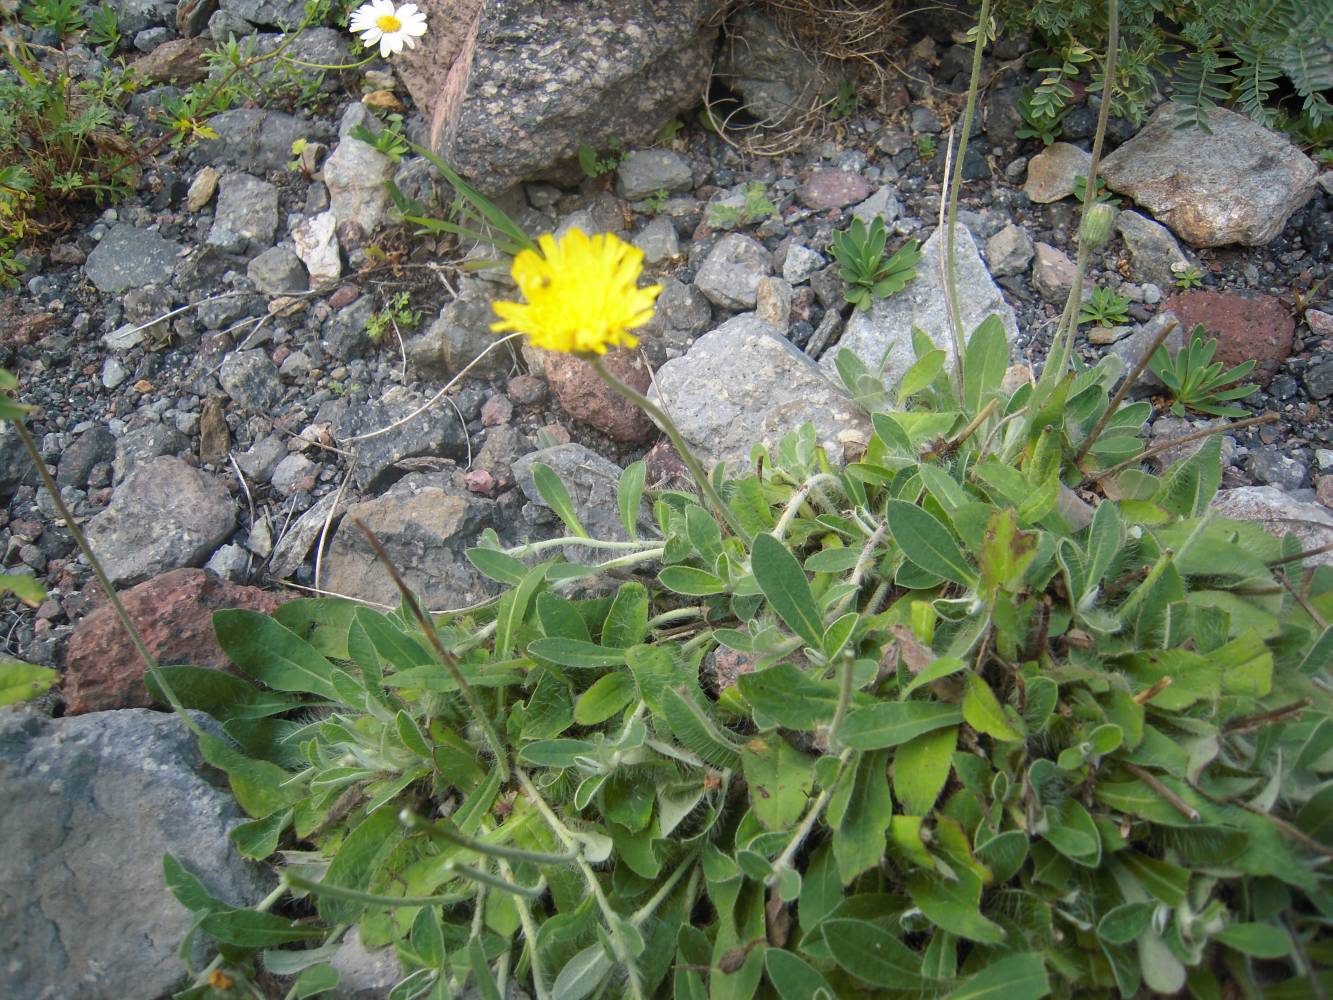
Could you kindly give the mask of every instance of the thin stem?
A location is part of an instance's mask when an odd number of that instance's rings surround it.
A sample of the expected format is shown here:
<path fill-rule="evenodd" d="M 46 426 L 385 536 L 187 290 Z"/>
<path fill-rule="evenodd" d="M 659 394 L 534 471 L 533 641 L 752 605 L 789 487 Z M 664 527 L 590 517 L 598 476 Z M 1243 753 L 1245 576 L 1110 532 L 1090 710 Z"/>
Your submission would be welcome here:
<path fill-rule="evenodd" d="M 550 994 L 546 987 L 537 943 L 538 929 L 533 920 L 528 900 L 520 896 L 516 896 L 515 901 L 525 940 L 534 992 L 537 1000 L 549 1000 Z M 498 861 L 503 875 L 512 882 L 516 881 L 514 874 L 506 860 L 501 857 Z"/>
<path fill-rule="evenodd" d="M 1197 822 L 1200 818 L 1200 813 L 1182 799 L 1166 786 L 1153 774 L 1140 766 L 1124 761 L 1125 768 L 1147 785 L 1163 799 L 1184 816 L 1193 822 Z"/>
<path fill-rule="evenodd" d="M 950 454 L 955 451 L 983 425 L 1000 405 L 1000 399 L 992 398 L 960 432 L 947 443 L 947 450 Z"/>
<path fill-rule="evenodd" d="M 504 746 L 476 693 L 464 677 L 456 658 L 444 648 L 436 630 L 378 538 L 358 518 L 352 518 L 353 522 L 366 538 L 379 560 L 383 564 L 398 588 L 402 597 L 462 695 L 482 731 L 496 758 L 502 781 L 509 781 L 510 770 Z"/>
<path fill-rule="evenodd" d="M 1274 422 L 1281 418 L 1277 412 L 1269 412 L 1262 415 L 1246 419 L 1229 424 L 1213 426 L 1190 434 L 1172 438 L 1133 457 L 1106 469 L 1094 473 L 1084 478 L 1078 486 L 1083 487 L 1111 476 L 1183 444 L 1187 444 L 1216 434 Z"/>
<path fill-rule="evenodd" d="M 503 551 L 507 555 L 517 558 L 521 558 L 539 553 L 549 549 L 572 545 L 590 548 L 618 551 L 629 551 L 652 547 L 660 543 L 660 540 L 638 541 L 617 541 L 575 536 L 563 536 L 520 545 Z"/>
<path fill-rule="evenodd" d="M 1291 555 L 1268 561 L 1266 565 L 1271 568 L 1306 559 L 1333 552 L 1333 542 L 1312 549 L 1308 549 Z"/>
<path fill-rule="evenodd" d="M 779 541 L 783 540 L 788 529 L 802 506 L 810 495 L 826 482 L 841 486 L 837 477 L 830 473 L 818 473 L 800 485 L 796 491 L 788 501 L 776 525 L 771 532 Z"/>
<path fill-rule="evenodd" d="M 959 303 L 955 257 L 955 241 L 958 203 L 966 154 L 978 95 L 983 50 L 989 27 L 990 0 L 982 0 L 978 18 L 967 100 L 950 183 L 946 241 L 946 284 L 951 322 L 950 329 L 955 362 L 954 369 L 955 387 L 961 399 L 964 380 L 962 341 L 963 337 L 962 321 Z"/>
<path fill-rule="evenodd" d="M 701 606 L 688 606 L 667 611 L 648 619 L 647 626 L 650 630 L 670 622 L 706 615 L 707 609 Z"/>
<path fill-rule="evenodd" d="M 471 898 L 473 894 L 458 894 L 423 896 L 405 896 L 397 897 L 380 895 L 314 881 L 295 874 L 289 870 L 282 873 L 280 891 L 285 892 L 290 886 L 312 894 L 385 907 L 414 907 L 436 905 L 453 905 Z"/>
<path fill-rule="evenodd" d="M 809 809 L 780 856 L 773 863 L 774 874 L 771 878 L 776 879 L 782 870 L 790 865 L 792 859 L 810 833 L 830 798 L 837 781 L 836 777 L 828 787 L 824 788 Z M 851 749 L 844 749 L 839 756 L 839 774 L 852 753 Z"/>
<path fill-rule="evenodd" d="M 834 747 L 838 746 L 838 735 L 842 724 L 846 716 L 854 688 L 853 670 L 856 657 L 845 652 L 840 658 L 842 661 L 839 676 L 839 694 L 833 718 L 829 730 L 828 741 L 830 745 Z"/>
<path fill-rule="evenodd" d="M 590 362 L 596 372 L 612 389 L 647 413 L 664 431 L 691 474 L 699 490 L 734 534 L 748 543 L 751 537 L 739 523 L 734 514 L 717 493 L 708 476 L 681 435 L 674 422 L 665 411 L 636 390 L 619 379 L 609 371 L 600 357 L 592 357 Z"/>
<path fill-rule="evenodd" d="M 404 809 L 400 815 L 400 821 L 410 829 L 419 829 L 431 836 L 468 851 L 511 861 L 539 864 L 563 864 L 573 861 L 576 855 L 572 853 L 557 854 L 531 851 L 472 838 L 444 823 L 432 821 L 418 815 L 409 809 Z"/>
<path fill-rule="evenodd" d="M 691 862 L 680 863 L 667 879 L 647 902 L 630 916 L 628 922 L 637 928 L 642 922 L 649 918 L 669 895 L 681 878 L 694 867 Z"/>
<path fill-rule="evenodd" d="M 1143 372 L 1148 366 L 1152 358 L 1167 338 L 1180 325 L 1174 319 L 1165 324 L 1124 379 L 1096 424 L 1073 459 L 1073 464 L 1077 467 L 1093 446 L 1121 403 L 1136 383 Z"/>

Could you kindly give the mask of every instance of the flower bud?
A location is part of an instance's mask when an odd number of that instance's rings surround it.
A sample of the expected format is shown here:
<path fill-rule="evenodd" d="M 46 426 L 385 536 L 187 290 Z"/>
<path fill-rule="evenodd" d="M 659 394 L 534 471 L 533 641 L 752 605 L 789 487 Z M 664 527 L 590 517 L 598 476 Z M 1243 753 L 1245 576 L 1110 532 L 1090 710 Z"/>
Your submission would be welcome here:
<path fill-rule="evenodd" d="M 1090 207 L 1082 223 L 1080 237 L 1083 244 L 1090 249 L 1099 249 L 1108 242 L 1118 213 L 1114 207 L 1106 203 L 1098 202 Z"/>

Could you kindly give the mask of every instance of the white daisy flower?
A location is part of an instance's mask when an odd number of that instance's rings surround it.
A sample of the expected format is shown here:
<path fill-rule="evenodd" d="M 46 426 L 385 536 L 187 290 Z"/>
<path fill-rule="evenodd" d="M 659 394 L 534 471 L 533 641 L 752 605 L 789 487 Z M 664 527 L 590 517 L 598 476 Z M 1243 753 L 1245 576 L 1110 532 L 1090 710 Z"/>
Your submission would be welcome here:
<path fill-rule="evenodd" d="M 401 52 L 405 46 L 415 48 L 415 38 L 424 35 L 427 29 L 425 16 L 414 3 L 407 3 L 396 7 L 393 0 L 371 0 L 352 12 L 349 23 L 349 31 L 360 36 L 363 45 L 370 47 L 379 42 L 381 58 Z"/>

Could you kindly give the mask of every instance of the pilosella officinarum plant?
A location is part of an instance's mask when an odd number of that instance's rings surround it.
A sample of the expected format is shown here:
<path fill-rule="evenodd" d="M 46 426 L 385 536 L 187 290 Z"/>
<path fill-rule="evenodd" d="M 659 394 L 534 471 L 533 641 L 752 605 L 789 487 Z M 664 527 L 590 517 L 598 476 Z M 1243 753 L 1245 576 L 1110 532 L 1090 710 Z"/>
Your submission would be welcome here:
<path fill-rule="evenodd" d="M 1041 374 L 1014 387 L 1005 377 L 1012 359 L 999 319 L 947 332 L 949 351 L 918 337 L 918 363 L 896 384 L 845 350 L 836 369 L 874 428 L 865 453 L 846 464 L 822 451 L 808 426 L 755 453 L 746 469 L 701 468 L 662 409 L 615 381 L 599 360 L 605 347 L 632 346 L 657 293 L 639 285 L 641 255 L 615 239 L 574 233 L 517 251 L 512 270 L 523 301 L 496 303 L 499 330 L 585 357 L 624 396 L 647 409 L 690 463 L 695 490 L 648 489 L 642 461 L 619 478 L 620 538 L 591 537 L 567 489 L 547 466 L 534 465 L 535 488 L 563 524 L 561 535 L 507 548 L 487 532 L 468 557 L 502 592 L 481 606 L 430 616 L 409 592 L 391 613 L 339 599 L 295 599 L 272 615 L 219 611 L 214 627 L 240 676 L 178 665 L 155 670 L 153 686 L 170 703 L 211 713 L 227 733 L 199 740 L 252 819 L 231 834 L 243 855 L 274 862 L 282 884 L 256 908 L 239 909 L 216 897 L 171 857 L 166 882 L 218 950 L 180 997 L 315 996 L 339 977 L 329 958 L 352 927 L 367 947 L 393 947 L 404 972 L 391 997 L 504 996 L 512 983 L 540 1000 L 589 998 L 1106 997 L 1152 992 L 1300 998 L 1328 991 L 1333 742 L 1327 667 L 1333 647 L 1333 574 L 1299 543 L 1210 510 L 1222 473 L 1216 432 L 1190 457 L 1152 474 L 1141 436 L 1150 404 L 1124 401 L 1147 360 L 1129 372 L 1112 356 L 1089 368 L 1070 364 L 1084 266 L 1107 229 L 1093 214 L 1079 249 L 1079 274 Z M 952 221 L 975 98 L 973 83 L 948 196 Z M 1108 72 L 1114 76 L 1116 4 L 1110 0 Z"/>

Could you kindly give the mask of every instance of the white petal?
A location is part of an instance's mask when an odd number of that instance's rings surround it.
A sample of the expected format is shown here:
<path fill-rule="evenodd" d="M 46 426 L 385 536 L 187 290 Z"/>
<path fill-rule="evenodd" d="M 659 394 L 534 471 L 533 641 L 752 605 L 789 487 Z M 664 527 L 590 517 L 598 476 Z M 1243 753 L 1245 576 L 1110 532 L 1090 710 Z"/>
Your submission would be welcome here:
<path fill-rule="evenodd" d="M 417 5 L 412 3 L 407 3 L 398 8 L 397 15 L 400 19 L 406 19 L 418 11 Z"/>
<path fill-rule="evenodd" d="M 403 21 L 402 31 L 409 36 L 421 36 L 426 33 L 427 27 L 424 16 L 418 14 L 409 19 Z"/>
<path fill-rule="evenodd" d="M 383 37 L 383 32 L 377 27 L 372 25 L 363 32 L 361 40 L 364 47 L 371 47 Z"/>
<path fill-rule="evenodd" d="M 380 46 L 381 57 L 386 58 L 391 54 L 396 54 L 402 51 L 403 45 L 402 34 L 396 33 L 386 34 L 381 40 Z"/>

